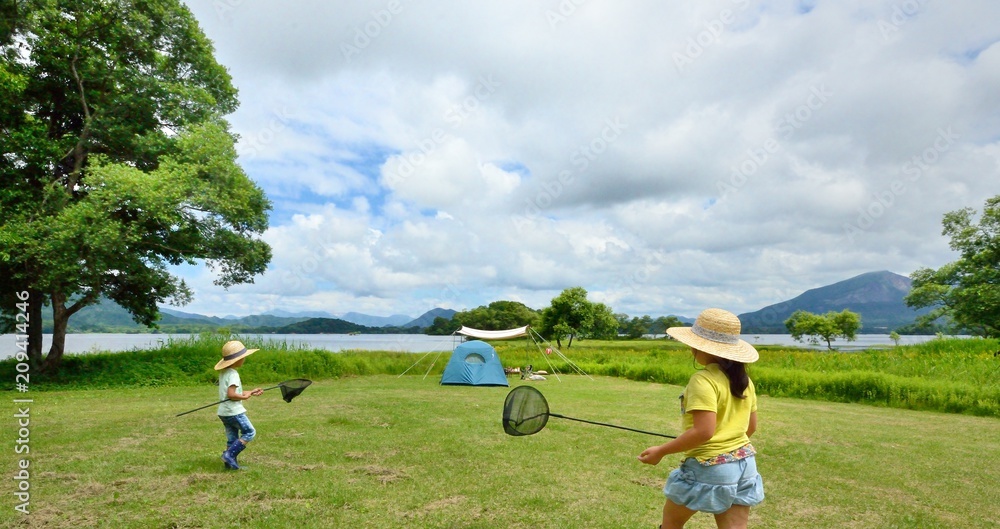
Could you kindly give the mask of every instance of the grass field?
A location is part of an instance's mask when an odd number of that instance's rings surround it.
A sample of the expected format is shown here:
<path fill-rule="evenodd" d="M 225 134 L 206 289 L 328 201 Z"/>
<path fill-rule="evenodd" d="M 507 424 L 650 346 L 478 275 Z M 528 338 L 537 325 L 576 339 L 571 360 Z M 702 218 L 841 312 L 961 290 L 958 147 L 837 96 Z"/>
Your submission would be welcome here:
<path fill-rule="evenodd" d="M 31 515 L 16 513 L 14 495 L 5 492 L 1 527 L 240 527 L 631 528 L 656 527 L 663 501 L 660 487 L 676 461 L 672 456 L 654 468 L 637 463 L 636 455 L 660 438 L 552 418 L 545 430 L 531 437 L 507 437 L 500 426 L 501 405 L 509 388 L 441 387 L 436 377 L 378 375 L 319 380 L 292 403 L 284 403 L 275 390 L 247 403 L 259 438 L 239 457 L 246 470 L 224 472 L 219 456 L 225 445 L 222 427 L 211 408 L 176 419 L 175 414 L 216 400 L 214 385 L 38 392 L 31 407 Z M 754 439 L 768 499 L 751 514 L 751 527 L 788 529 L 857 528 L 992 528 L 1000 525 L 1000 502 L 996 502 L 1000 471 L 994 457 L 1000 450 L 1000 421 L 992 418 L 770 397 L 760 398 L 760 429 Z M 555 413 L 669 433 L 678 433 L 677 386 L 604 377 L 567 376 L 538 383 Z M 0 442 L 14 452 L 14 419 L 8 414 Z M 710 516 L 697 514 L 688 527 L 715 527 Z M 246 379 L 246 386 L 267 386 L 281 379 Z M 14 476 L 16 457 L 5 458 L 4 474 Z"/>

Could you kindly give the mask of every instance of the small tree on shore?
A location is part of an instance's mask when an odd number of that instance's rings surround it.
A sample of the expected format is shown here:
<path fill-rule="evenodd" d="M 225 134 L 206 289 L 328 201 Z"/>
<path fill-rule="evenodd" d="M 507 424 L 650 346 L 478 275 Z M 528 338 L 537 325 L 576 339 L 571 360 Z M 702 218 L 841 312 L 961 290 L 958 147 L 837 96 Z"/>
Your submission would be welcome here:
<path fill-rule="evenodd" d="M 834 311 L 829 312 L 824 315 L 819 315 L 801 310 L 796 311 L 784 322 L 786 327 L 794 339 L 801 342 L 807 341 L 813 344 L 818 344 L 820 340 L 825 341 L 829 350 L 832 350 L 832 341 L 838 338 L 842 338 L 848 341 L 853 341 L 856 337 L 856 333 L 861 327 L 861 320 L 860 315 L 846 309 L 838 313 Z"/>

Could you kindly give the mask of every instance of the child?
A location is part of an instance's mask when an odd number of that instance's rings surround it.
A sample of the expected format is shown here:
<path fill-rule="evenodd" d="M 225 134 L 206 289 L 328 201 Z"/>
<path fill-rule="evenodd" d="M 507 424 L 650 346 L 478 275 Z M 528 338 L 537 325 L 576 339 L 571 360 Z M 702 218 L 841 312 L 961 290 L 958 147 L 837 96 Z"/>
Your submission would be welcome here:
<path fill-rule="evenodd" d="M 261 387 L 244 393 L 237 369 L 242 366 L 246 358 L 259 349 L 248 349 L 239 341 L 229 341 L 222 348 L 222 359 L 215 365 L 215 370 L 219 371 L 219 400 L 229 399 L 219 404 L 218 414 L 225 428 L 227 439 L 227 448 L 222 454 L 222 459 L 227 469 L 240 470 L 236 457 L 255 436 L 256 432 L 248 418 L 242 401 L 263 393 Z"/>
<path fill-rule="evenodd" d="M 680 453 L 684 455 L 681 466 L 670 473 L 664 488 L 665 500 L 661 529 L 680 529 L 698 511 L 713 513 L 719 529 L 741 529 L 747 527 L 750 507 L 760 504 L 764 498 L 763 483 L 755 464 L 755 450 L 748 440 L 757 428 L 757 403 L 754 385 L 747 375 L 745 364 L 755 362 L 760 357 L 754 347 L 740 338 L 741 324 L 736 315 L 721 309 L 706 309 L 698 317 L 692 327 L 675 327 L 667 329 L 667 333 L 691 348 L 695 361 L 706 367 L 692 375 L 681 397 L 681 409 L 685 431 L 677 438 L 665 444 L 648 448 L 637 457 L 642 463 L 656 465 L 666 455 Z"/>

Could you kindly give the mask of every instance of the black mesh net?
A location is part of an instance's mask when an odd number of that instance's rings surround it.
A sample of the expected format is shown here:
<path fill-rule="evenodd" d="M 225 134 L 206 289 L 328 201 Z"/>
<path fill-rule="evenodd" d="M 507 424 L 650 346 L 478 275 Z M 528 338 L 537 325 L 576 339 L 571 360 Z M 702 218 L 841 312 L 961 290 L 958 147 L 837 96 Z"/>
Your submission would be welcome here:
<path fill-rule="evenodd" d="M 304 391 L 312 382 L 312 381 L 305 379 L 294 379 L 292 380 L 286 381 L 279 384 L 281 391 L 282 397 L 285 402 L 289 402 Z"/>
<path fill-rule="evenodd" d="M 506 433 L 513 436 L 524 436 L 536 433 L 544 428 L 549 417 L 548 405 L 543 395 L 536 388 L 529 386 L 519 386 L 510 391 L 505 400 L 503 412 L 503 426 Z"/>

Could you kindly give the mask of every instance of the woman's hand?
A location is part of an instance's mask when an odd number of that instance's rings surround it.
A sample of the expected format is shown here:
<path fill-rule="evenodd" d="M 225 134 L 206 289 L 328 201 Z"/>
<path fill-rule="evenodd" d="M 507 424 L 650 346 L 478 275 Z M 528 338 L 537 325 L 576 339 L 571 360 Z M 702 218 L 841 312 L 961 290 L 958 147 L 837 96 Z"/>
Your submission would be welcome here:
<path fill-rule="evenodd" d="M 644 464 L 657 465 L 666 454 L 662 449 L 662 445 L 659 446 L 649 447 L 638 456 L 638 460 Z"/>

